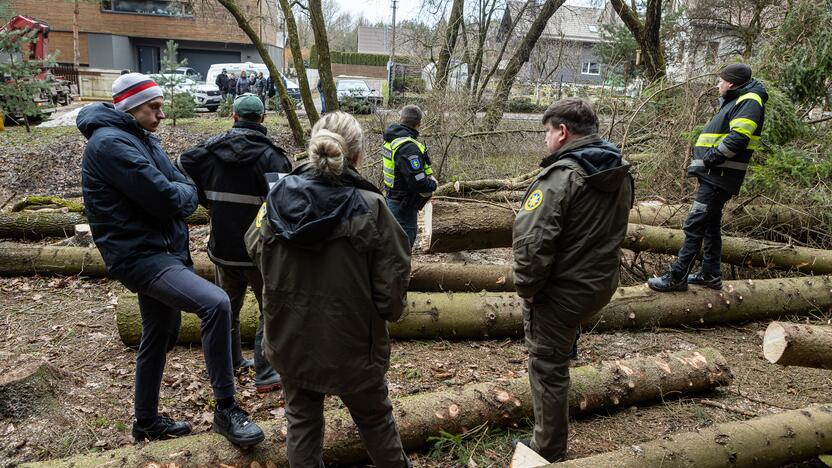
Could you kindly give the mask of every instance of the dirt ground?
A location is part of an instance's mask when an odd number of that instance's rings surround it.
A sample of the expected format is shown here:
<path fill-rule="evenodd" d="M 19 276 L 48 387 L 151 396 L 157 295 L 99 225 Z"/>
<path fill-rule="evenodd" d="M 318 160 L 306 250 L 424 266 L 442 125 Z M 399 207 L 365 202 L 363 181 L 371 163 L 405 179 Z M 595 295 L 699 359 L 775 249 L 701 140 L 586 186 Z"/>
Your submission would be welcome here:
<path fill-rule="evenodd" d="M 0 278 L 0 372 L 9 372 L 3 352 L 45 360 L 65 373 L 57 378 L 54 398 L 43 400 L 30 416 L 0 419 L 0 467 L 130 445 L 135 352 L 122 345 L 115 326 L 114 305 L 125 289 L 115 281 L 77 277 L 30 277 L 26 278 Z M 614 409 L 579 419 L 570 426 L 570 459 L 583 457 L 722 422 L 747 419 L 752 415 L 765 415 L 832 400 L 832 372 L 770 365 L 761 355 L 762 334 L 768 323 L 755 321 L 718 327 L 668 329 L 584 334 L 580 341 L 576 366 L 629 357 L 708 346 L 718 348 L 727 359 L 735 377 L 733 385 L 710 392 Z M 394 343 L 389 379 L 392 398 L 468 384 L 526 375 L 526 351 L 521 340 L 482 341 L 410 341 Z M 70 129 L 51 129 L 30 137 L 15 130 L 0 135 L 0 165 L 10 169 L 0 176 L 0 203 L 13 194 L 77 192 L 83 139 Z M 197 433 L 209 431 L 213 404 L 200 347 L 177 347 L 169 357 L 162 389 L 161 413 L 193 422 Z M 512 429 L 479 427 L 460 437 L 440 437 L 430 446 L 411 454 L 415 467 L 508 466 L 513 438 L 529 436 L 529 424 Z M 237 375 L 241 402 L 258 422 L 283 417 L 281 392 L 257 395 L 252 373 Z M 506 249 L 419 257 L 419 261 L 462 261 L 506 263 L 511 253 Z M 197 127 L 164 128 L 179 148 L 222 127 L 214 122 Z M 831 314 L 795 321 L 830 324 Z M 193 244 L 195 249 L 205 248 L 199 231 Z M 713 406 L 707 400 L 723 403 L 726 409 Z M 328 408 L 338 405 L 337 400 L 327 399 Z M 817 460 L 799 466 L 822 466 Z"/>

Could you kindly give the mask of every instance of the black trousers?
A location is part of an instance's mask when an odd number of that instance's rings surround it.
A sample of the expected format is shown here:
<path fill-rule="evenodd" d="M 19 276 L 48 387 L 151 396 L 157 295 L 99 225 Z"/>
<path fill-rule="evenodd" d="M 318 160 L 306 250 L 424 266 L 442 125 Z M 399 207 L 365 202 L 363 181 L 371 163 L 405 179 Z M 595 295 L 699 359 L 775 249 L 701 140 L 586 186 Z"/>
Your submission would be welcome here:
<path fill-rule="evenodd" d="M 403 448 L 400 436 L 393 417 L 392 403 L 388 396 L 388 389 L 385 381 L 381 382 L 367 390 L 350 394 L 338 395 L 348 410 L 358 429 L 361 439 L 375 466 L 382 468 L 410 468 L 411 464 Z M 325 394 L 302 388 L 284 380 L 285 413 L 288 424 L 288 430 L 286 443 L 289 463 L 291 468 L 325 468 L 322 457 L 322 447 L 324 432 L 324 422 L 323 407 Z"/>
<path fill-rule="evenodd" d="M 685 239 L 676 260 L 671 267 L 671 271 L 675 279 L 684 279 L 691 272 L 700 250 L 704 246 L 702 266 L 702 272 L 707 276 L 720 276 L 720 269 L 722 244 L 721 235 L 721 225 L 722 213 L 725 205 L 732 195 L 728 192 L 700 179 L 695 199 L 683 227 Z"/>
<path fill-rule="evenodd" d="M 160 389 L 167 354 L 176 343 L 181 323 L 181 311 L 194 313 L 201 319 L 202 348 L 215 399 L 231 397 L 235 395 L 235 388 L 231 357 L 231 308 L 227 294 L 217 286 L 199 276 L 184 266 L 167 269 L 146 287 L 137 292 L 142 323 L 142 334 L 136 361 L 135 396 L 135 415 L 137 419 L 157 417 Z"/>

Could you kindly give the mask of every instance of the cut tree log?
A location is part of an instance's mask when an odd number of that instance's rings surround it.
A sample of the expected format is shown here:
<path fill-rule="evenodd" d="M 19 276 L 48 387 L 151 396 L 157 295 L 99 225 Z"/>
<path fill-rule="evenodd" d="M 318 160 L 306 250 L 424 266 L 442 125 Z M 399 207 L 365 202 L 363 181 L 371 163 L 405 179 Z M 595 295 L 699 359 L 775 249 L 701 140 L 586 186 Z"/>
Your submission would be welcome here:
<path fill-rule="evenodd" d="M 87 219 L 82 213 L 72 212 L 44 212 L 23 210 L 18 212 L 0 212 L 0 239 L 39 239 L 47 237 L 67 237 L 73 235 L 75 225 L 88 223 Z M 208 212 L 200 206 L 196 211 L 184 220 L 189 224 L 208 224 Z"/>
<path fill-rule="evenodd" d="M 687 292 L 659 293 L 650 290 L 646 285 L 619 288 L 608 305 L 598 314 L 583 321 L 584 330 L 600 332 L 609 330 L 708 324 L 729 322 L 770 319 L 794 315 L 832 311 L 832 276 L 757 280 L 725 281 L 723 291 L 694 287 Z M 399 322 L 389 324 L 390 336 L 399 339 L 425 339 L 444 338 L 448 339 L 518 337 L 523 335 L 522 302 L 514 293 L 408 293 L 408 310 Z M 140 318 L 136 296 L 131 294 L 120 295 L 116 310 L 117 326 L 123 342 L 128 346 L 137 346 L 141 333 Z M 258 310 L 253 295 L 248 294 L 241 313 L 241 333 L 245 341 L 253 341 Z M 183 314 L 179 340 L 183 344 L 199 344 L 199 320 L 192 314 Z"/>
<path fill-rule="evenodd" d="M 31 356 L 25 356 L 2 352 L 0 356 L 0 418 L 23 418 L 38 411 L 53 402 L 58 394 L 66 390 L 69 382 L 68 375 L 42 359 Z"/>
<path fill-rule="evenodd" d="M 743 421 L 719 424 L 690 432 L 665 436 L 660 439 L 581 459 L 545 465 L 548 468 L 648 468 L 671 467 L 720 468 L 726 467 L 745 468 L 778 467 L 809 460 L 832 450 L 832 404 L 819 404 L 800 409 Z"/>
<path fill-rule="evenodd" d="M 764 336 L 763 347 L 764 356 L 769 362 L 786 366 L 796 366 L 825 369 L 832 369 L 832 326 L 826 325 L 819 326 L 782 322 L 772 322 L 767 328 Z"/>
<path fill-rule="evenodd" d="M 730 384 L 732 376 L 724 358 L 715 349 L 702 349 L 628 359 L 572 368 L 569 396 L 570 414 L 576 415 L 594 412 L 604 408 L 627 407 L 637 403 L 702 391 Z M 394 399 L 394 413 L 404 447 L 408 451 L 420 448 L 442 432 L 457 434 L 482 424 L 498 426 L 517 426 L 533 415 L 528 377 L 520 377 L 502 382 L 467 385 L 438 392 L 428 392 Z M 216 466 L 220 465 L 249 466 L 256 462 L 262 466 L 284 466 L 288 464 L 285 451 L 285 421 L 261 423 L 268 440 L 246 451 L 239 450 L 217 434 L 207 433 L 170 440 L 127 447 L 109 451 L 37 463 L 39 467 L 80 467 L 113 464 L 121 466 L 147 466 L 151 461 L 160 465 L 174 464 L 178 466 Z M 345 410 L 325 411 L 324 461 L 329 465 L 361 462 L 368 457 L 353 422 Z"/>
<path fill-rule="evenodd" d="M 105 265 L 98 251 L 93 248 L 43 246 L 6 242 L 0 242 L 0 276 L 25 276 L 39 274 L 79 275 L 96 277 L 107 276 Z M 514 290 L 510 266 L 455 263 L 413 263 L 410 290 L 415 291 L 455 291 L 466 292 L 489 291 L 506 292 Z M 214 266 L 204 253 L 192 253 L 195 271 L 201 276 L 211 281 L 214 281 Z"/>

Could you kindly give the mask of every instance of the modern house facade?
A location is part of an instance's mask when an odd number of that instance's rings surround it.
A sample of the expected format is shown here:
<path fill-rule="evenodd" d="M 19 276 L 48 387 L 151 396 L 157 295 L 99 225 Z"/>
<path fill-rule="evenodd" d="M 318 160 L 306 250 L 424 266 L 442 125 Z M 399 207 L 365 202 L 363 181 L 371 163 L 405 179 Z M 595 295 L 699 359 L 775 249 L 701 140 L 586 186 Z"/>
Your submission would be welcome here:
<path fill-rule="evenodd" d="M 173 38 L 179 44 L 179 59 L 187 58 L 190 66 L 204 75 L 212 63 L 248 62 L 262 62 L 259 53 L 228 12 L 217 3 L 183 0 L 79 0 L 77 18 L 80 65 L 97 69 L 125 69 L 147 73 L 159 72 L 166 41 Z M 50 25 L 50 52 L 58 52 L 58 63 L 73 63 L 74 47 L 73 34 L 74 2 L 45 0 L 10 0 L 13 13 L 34 17 Z M 280 18 L 276 0 L 237 0 L 240 6 L 266 45 L 271 57 L 280 69 L 283 65 L 283 53 L 278 32 Z"/>

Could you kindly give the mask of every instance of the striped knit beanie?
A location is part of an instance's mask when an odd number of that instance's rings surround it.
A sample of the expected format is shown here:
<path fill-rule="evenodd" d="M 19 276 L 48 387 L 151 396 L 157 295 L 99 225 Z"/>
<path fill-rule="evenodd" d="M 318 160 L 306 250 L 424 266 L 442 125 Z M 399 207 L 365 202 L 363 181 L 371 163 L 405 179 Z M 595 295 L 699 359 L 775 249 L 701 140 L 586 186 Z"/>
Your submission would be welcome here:
<path fill-rule="evenodd" d="M 126 112 L 151 100 L 163 96 L 163 92 L 156 82 L 146 75 L 139 73 L 128 73 L 117 78 L 112 85 L 113 103 L 116 109 L 121 111 Z"/>

